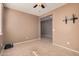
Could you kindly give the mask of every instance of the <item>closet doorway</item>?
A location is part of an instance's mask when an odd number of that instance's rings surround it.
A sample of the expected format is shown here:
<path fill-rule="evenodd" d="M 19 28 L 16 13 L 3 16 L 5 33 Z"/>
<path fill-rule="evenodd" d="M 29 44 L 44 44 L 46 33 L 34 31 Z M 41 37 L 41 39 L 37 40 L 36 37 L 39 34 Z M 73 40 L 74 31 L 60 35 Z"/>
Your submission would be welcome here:
<path fill-rule="evenodd" d="M 41 21 L 40 22 L 41 27 L 40 25 L 41 28 L 41 38 L 47 38 L 52 40 L 52 16 L 48 16 L 40 18 Z"/>

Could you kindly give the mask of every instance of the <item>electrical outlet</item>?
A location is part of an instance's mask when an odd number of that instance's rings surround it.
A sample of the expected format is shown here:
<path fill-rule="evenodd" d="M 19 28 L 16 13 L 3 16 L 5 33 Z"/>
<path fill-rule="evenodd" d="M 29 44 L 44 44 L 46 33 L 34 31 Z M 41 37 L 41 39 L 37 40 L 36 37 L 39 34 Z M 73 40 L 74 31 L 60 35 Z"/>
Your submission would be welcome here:
<path fill-rule="evenodd" d="M 71 42 L 67 42 L 68 46 L 70 43 Z"/>

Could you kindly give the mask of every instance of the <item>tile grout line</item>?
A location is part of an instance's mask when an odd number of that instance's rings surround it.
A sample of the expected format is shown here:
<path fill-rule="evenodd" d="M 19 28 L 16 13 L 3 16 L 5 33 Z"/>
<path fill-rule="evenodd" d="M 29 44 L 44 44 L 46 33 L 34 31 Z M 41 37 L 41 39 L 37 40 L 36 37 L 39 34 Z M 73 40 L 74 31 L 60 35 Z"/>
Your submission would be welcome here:
<path fill-rule="evenodd" d="M 35 51 L 31 52 L 36 56 L 38 56 L 38 55 Z"/>
<path fill-rule="evenodd" d="M 67 50 L 72 51 L 78 53 L 79 53 L 79 51 L 77 51 L 67 47 L 65 47 L 61 45 L 54 43 L 53 45 L 57 46 L 61 48 L 63 48 Z"/>

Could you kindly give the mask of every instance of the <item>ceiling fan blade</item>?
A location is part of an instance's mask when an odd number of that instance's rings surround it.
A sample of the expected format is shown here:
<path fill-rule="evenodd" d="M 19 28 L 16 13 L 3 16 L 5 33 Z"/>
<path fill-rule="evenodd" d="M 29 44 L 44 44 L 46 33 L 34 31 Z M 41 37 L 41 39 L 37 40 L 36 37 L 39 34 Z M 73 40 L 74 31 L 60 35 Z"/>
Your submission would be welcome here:
<path fill-rule="evenodd" d="M 38 5 L 37 4 L 32 8 L 36 8 Z"/>
<path fill-rule="evenodd" d="M 46 8 L 45 7 L 42 3 L 41 6 L 42 8 Z"/>

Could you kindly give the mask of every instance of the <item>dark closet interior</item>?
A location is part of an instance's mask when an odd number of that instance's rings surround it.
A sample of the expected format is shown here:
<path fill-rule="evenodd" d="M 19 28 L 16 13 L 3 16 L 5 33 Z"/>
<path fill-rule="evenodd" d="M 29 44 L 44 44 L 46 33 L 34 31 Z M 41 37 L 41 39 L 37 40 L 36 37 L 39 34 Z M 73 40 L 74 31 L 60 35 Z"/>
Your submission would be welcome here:
<path fill-rule="evenodd" d="M 41 37 L 46 38 L 51 38 L 52 40 L 52 17 L 48 16 L 46 17 L 41 18 Z"/>

